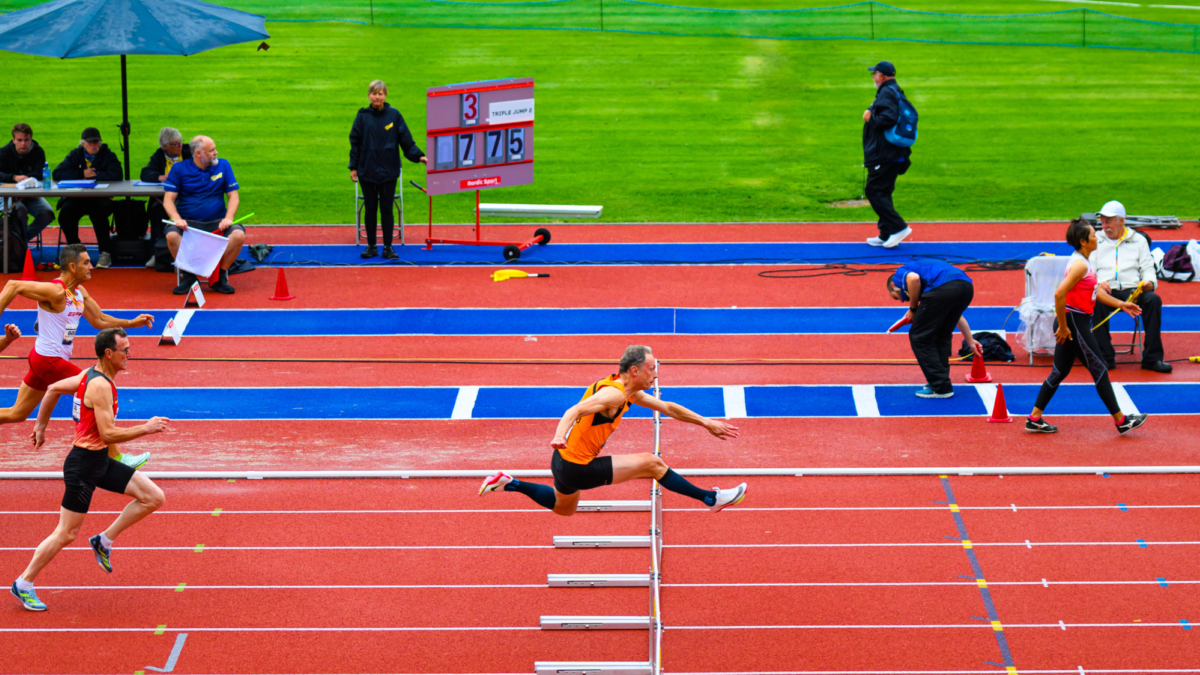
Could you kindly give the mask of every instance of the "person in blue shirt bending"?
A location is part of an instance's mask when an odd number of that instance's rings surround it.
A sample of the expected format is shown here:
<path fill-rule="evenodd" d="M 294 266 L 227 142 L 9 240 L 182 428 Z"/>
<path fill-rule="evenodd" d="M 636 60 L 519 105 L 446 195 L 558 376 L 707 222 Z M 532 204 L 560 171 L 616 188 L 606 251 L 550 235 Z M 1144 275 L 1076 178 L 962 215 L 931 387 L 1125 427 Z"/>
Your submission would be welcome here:
<path fill-rule="evenodd" d="M 953 396 L 949 362 L 952 346 L 952 336 L 956 327 L 961 331 L 965 345 L 980 355 L 981 349 L 973 337 L 968 323 L 962 315 L 973 299 L 973 282 L 965 273 L 949 264 L 938 261 L 921 261 L 904 265 L 887 279 L 888 292 L 894 300 L 910 303 L 905 318 L 912 323 L 909 334 L 911 347 L 928 384 L 915 394 L 920 398 L 949 398 Z"/>
<path fill-rule="evenodd" d="M 225 253 L 219 265 L 220 273 L 219 280 L 210 286 L 213 291 L 231 295 L 236 291 L 228 282 L 228 270 L 238 257 L 245 238 L 244 226 L 232 224 L 239 205 L 238 185 L 229 162 L 218 157 L 214 141 L 207 136 L 196 136 L 191 140 L 192 157 L 174 165 L 164 181 L 164 209 L 173 223 L 164 230 L 171 256 L 177 256 L 183 231 L 191 227 L 228 237 Z M 180 270 L 180 283 L 172 292 L 177 295 L 186 295 L 196 279 L 194 275 Z"/>

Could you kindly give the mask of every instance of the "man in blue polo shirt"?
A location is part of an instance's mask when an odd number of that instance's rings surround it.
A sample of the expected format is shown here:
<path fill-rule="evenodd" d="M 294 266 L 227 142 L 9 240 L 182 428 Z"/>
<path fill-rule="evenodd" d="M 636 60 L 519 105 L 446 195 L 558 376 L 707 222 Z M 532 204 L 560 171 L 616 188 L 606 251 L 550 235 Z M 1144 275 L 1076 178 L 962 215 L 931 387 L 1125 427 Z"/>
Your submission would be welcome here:
<path fill-rule="evenodd" d="M 909 309 L 904 318 L 912 322 L 909 334 L 910 344 L 928 385 L 915 393 L 920 398 L 949 398 L 953 396 L 949 362 L 952 346 L 952 336 L 956 327 L 962 332 L 965 345 L 977 353 L 981 351 L 973 337 L 969 326 L 962 314 L 972 301 L 974 295 L 972 280 L 962 271 L 946 263 L 938 261 L 920 261 L 901 266 L 887 281 L 887 287 L 892 299 L 909 303 Z"/>
<path fill-rule="evenodd" d="M 171 256 L 177 256 L 183 231 L 191 227 L 226 236 L 229 240 L 221 263 L 219 280 L 210 286 L 212 290 L 225 294 L 233 294 L 236 290 L 228 283 L 228 270 L 238 256 L 245 238 L 244 227 L 232 223 L 239 205 L 238 185 L 228 161 L 218 158 L 214 140 L 205 136 L 197 136 L 191 140 L 192 157 L 173 166 L 164 183 L 164 208 L 173 223 L 164 230 Z M 196 279 L 194 275 L 180 270 L 180 284 L 172 291 L 177 295 L 186 295 Z"/>

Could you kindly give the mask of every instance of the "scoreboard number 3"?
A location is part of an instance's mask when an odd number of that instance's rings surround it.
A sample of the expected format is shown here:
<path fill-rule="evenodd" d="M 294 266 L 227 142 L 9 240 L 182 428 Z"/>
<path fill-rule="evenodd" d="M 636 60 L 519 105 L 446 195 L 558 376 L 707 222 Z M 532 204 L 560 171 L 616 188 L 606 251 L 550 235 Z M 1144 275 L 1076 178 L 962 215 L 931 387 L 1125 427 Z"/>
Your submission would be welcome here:
<path fill-rule="evenodd" d="M 461 108 L 462 126 L 472 126 L 479 124 L 479 97 L 478 93 L 463 93 L 461 99 Z"/>

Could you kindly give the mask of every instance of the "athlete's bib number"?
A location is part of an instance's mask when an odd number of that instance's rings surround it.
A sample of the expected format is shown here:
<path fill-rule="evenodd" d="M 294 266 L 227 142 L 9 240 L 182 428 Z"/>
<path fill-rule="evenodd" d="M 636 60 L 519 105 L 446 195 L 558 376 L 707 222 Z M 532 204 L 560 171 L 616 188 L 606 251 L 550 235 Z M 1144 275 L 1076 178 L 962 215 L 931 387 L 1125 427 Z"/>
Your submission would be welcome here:
<path fill-rule="evenodd" d="M 64 331 L 62 344 L 65 346 L 72 346 L 73 342 L 77 329 L 75 328 L 69 328 Z"/>
<path fill-rule="evenodd" d="M 72 417 L 75 422 L 79 423 L 81 416 L 81 399 L 77 396 L 73 396 L 72 403 Z"/>

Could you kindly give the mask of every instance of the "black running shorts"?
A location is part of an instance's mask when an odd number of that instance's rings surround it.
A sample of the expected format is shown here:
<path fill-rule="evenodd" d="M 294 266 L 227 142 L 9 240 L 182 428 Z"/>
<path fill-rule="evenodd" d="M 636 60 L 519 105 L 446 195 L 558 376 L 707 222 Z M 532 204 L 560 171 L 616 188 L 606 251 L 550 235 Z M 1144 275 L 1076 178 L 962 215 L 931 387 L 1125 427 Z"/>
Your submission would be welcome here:
<path fill-rule="evenodd" d="M 65 493 L 61 504 L 63 508 L 76 513 L 88 513 L 93 491 L 96 487 L 122 495 L 135 472 L 133 468 L 109 458 L 107 450 L 90 450 L 74 446 L 67 456 L 63 466 Z"/>
<path fill-rule="evenodd" d="M 564 460 L 557 449 L 552 453 L 551 468 L 554 480 L 554 487 L 559 493 L 570 495 L 580 491 L 610 485 L 613 479 L 613 466 L 611 456 L 603 456 L 593 459 L 590 463 L 583 465 Z"/>

